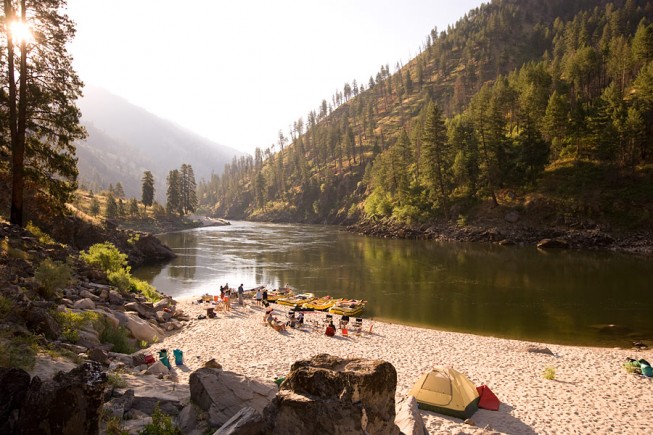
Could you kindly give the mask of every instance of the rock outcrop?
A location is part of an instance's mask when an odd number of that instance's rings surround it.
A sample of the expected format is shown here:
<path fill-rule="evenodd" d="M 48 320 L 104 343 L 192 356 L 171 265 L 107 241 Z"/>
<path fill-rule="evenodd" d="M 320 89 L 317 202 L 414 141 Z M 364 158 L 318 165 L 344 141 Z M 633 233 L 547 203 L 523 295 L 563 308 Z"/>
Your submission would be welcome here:
<path fill-rule="evenodd" d="M 207 413 L 211 426 L 219 428 L 246 407 L 250 407 L 261 413 L 272 400 L 277 392 L 276 384 L 264 384 L 235 373 L 212 368 L 201 368 L 192 373 L 189 378 L 191 402 Z"/>
<path fill-rule="evenodd" d="M 395 395 L 397 379 L 396 370 L 389 362 L 357 358 L 346 359 L 324 354 L 309 359 L 295 362 L 275 399 L 264 411 L 264 416 L 268 425 L 266 429 L 267 433 L 301 434 L 310 433 L 353 434 L 400 434 L 399 428 L 395 424 Z"/>
<path fill-rule="evenodd" d="M 21 369 L 0 367 L 0 384 L 3 388 L 0 388 L 0 434 L 10 434 L 16 432 L 16 424 L 18 420 L 21 407 L 30 383 L 30 375 L 25 371 Z"/>
<path fill-rule="evenodd" d="M 15 433 L 20 434 L 97 434 L 99 429 L 99 410 L 103 402 L 103 395 L 106 384 L 106 374 L 102 372 L 100 364 L 88 361 L 67 373 L 60 372 L 50 381 L 42 381 L 37 377 L 33 378 L 26 392 L 24 400 L 20 408 L 19 417 Z"/>

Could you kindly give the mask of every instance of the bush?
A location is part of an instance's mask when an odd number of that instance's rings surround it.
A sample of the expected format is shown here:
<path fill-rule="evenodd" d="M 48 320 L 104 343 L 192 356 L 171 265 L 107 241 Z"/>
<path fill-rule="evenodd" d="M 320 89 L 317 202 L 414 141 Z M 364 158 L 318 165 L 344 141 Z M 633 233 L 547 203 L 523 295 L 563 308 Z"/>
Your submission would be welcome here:
<path fill-rule="evenodd" d="M 547 367 L 544 369 L 543 376 L 544 378 L 548 380 L 554 380 L 556 375 L 556 371 L 554 367 Z"/>
<path fill-rule="evenodd" d="M 174 425 L 171 417 L 161 411 L 158 403 L 157 402 L 152 415 L 152 423 L 146 425 L 143 430 L 139 432 L 139 435 L 181 435 L 181 431 L 177 428 Z"/>
<path fill-rule="evenodd" d="M 25 229 L 32 233 L 39 241 L 40 243 L 45 244 L 56 244 L 56 242 L 51 236 L 44 232 L 30 221 L 26 226 Z"/>
<path fill-rule="evenodd" d="M 35 272 L 34 277 L 41 289 L 41 295 L 47 299 L 51 298 L 55 293 L 56 290 L 64 287 L 71 281 L 72 275 L 71 269 L 68 265 L 58 261 L 53 261 L 48 258 L 43 261 L 38 267 Z"/>
<path fill-rule="evenodd" d="M 140 293 L 145 296 L 148 301 L 152 302 L 156 302 L 161 299 L 161 295 L 157 292 L 156 288 L 145 281 L 132 277 L 131 276 L 132 289 L 136 292 Z"/>
<path fill-rule="evenodd" d="M 89 248 L 88 252 L 84 251 L 80 252 L 80 257 L 89 264 L 100 268 L 108 274 L 111 272 L 116 272 L 123 268 L 128 271 L 131 269 L 127 265 L 127 255 L 120 252 L 114 245 L 109 242 L 94 244 Z"/>
<path fill-rule="evenodd" d="M 81 313 L 77 313 L 67 309 L 60 311 L 54 311 L 53 316 L 62 329 L 62 336 L 64 340 L 75 344 L 79 338 L 79 330 L 85 322 L 92 322 L 96 327 L 100 325 L 100 314 L 94 312 L 88 311 Z"/>
<path fill-rule="evenodd" d="M 131 276 L 130 272 L 131 268 L 127 264 L 127 256 L 119 251 L 115 246 L 108 242 L 92 245 L 88 253 L 83 251 L 80 253 L 80 257 L 89 264 L 99 267 L 106 272 L 110 282 L 122 292 L 137 292 L 143 294 L 150 302 L 155 302 L 161 299 L 161 297 L 153 286 L 144 281 L 138 279 Z"/>
<path fill-rule="evenodd" d="M 129 271 L 125 269 L 119 269 L 119 270 L 107 273 L 107 277 L 110 283 L 117 287 L 121 292 L 128 292 L 132 290 L 132 278 Z"/>
<path fill-rule="evenodd" d="M 113 345 L 112 351 L 117 353 L 130 354 L 136 350 L 128 338 L 129 334 L 125 328 L 121 326 L 115 327 L 107 322 L 106 318 L 101 328 L 100 337 L 101 342 L 114 344 Z"/>

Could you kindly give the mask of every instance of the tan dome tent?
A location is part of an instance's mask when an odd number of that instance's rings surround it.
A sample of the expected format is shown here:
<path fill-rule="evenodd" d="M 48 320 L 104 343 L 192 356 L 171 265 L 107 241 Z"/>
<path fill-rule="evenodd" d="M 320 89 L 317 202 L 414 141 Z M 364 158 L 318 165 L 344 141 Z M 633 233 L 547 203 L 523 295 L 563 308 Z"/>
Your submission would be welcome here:
<path fill-rule="evenodd" d="M 435 367 L 432 371 L 421 376 L 419 380 L 415 383 L 409 394 L 415 397 L 419 408 L 457 417 L 463 419 L 471 417 L 478 409 L 479 395 L 475 386 L 465 375 L 451 368 L 445 367 Z"/>

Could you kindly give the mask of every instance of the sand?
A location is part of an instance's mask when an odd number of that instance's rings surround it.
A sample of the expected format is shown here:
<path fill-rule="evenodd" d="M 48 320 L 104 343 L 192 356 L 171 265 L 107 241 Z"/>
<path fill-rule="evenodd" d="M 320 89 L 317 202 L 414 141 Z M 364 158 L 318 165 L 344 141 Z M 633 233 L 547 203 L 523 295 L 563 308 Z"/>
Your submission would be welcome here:
<path fill-rule="evenodd" d="M 179 384 L 187 384 L 189 374 L 213 357 L 226 369 L 265 382 L 272 382 L 275 376 L 285 376 L 293 362 L 322 352 L 343 357 L 361 357 L 389 361 L 397 370 L 396 402 L 403 400 L 420 375 L 437 365 L 451 366 L 468 376 L 475 385 L 487 384 L 502 402 L 499 411 L 478 410 L 472 418 L 475 426 L 471 426 L 456 418 L 425 411 L 420 411 L 430 433 L 458 433 L 477 434 L 490 432 L 513 434 L 648 434 L 653 433 L 653 381 L 627 372 L 622 366 L 628 356 L 653 362 L 653 351 L 563 346 L 478 336 L 364 320 L 362 334 L 356 335 L 350 328 L 349 337 L 343 337 L 340 332 L 334 337 L 325 336 L 321 327 L 317 332 L 307 328 L 277 332 L 262 323 L 264 310 L 248 299 L 244 308 L 233 303 L 229 313 L 219 312 L 217 318 L 196 320 L 199 314 L 205 313 L 204 305 L 191 302 L 199 297 L 178 300 L 178 307 L 193 318 L 184 328 L 152 346 L 151 351 L 155 352 L 162 348 L 183 350 L 185 367 L 174 369 Z M 325 312 L 306 313 L 307 320 L 324 321 Z M 555 380 L 546 380 L 542 374 L 547 367 L 555 368 Z M 284 319 L 288 308 L 272 304 L 279 319 Z M 528 347 L 551 350 L 554 355 L 527 352 Z"/>

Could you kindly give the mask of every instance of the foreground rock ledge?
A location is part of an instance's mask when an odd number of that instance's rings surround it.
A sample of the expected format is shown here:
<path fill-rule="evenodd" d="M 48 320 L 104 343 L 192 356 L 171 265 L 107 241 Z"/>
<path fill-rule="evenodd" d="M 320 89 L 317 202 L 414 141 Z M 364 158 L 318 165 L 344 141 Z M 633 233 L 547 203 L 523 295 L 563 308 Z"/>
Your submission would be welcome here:
<path fill-rule="evenodd" d="M 396 369 L 386 361 L 356 358 L 346 359 L 321 353 L 309 359 L 295 362 L 275 399 L 264 411 L 265 418 L 268 423 L 268 433 L 300 434 L 313 433 L 348 434 L 366 433 L 371 434 L 400 434 L 399 428 L 395 424 L 395 396 L 397 377 Z"/>

